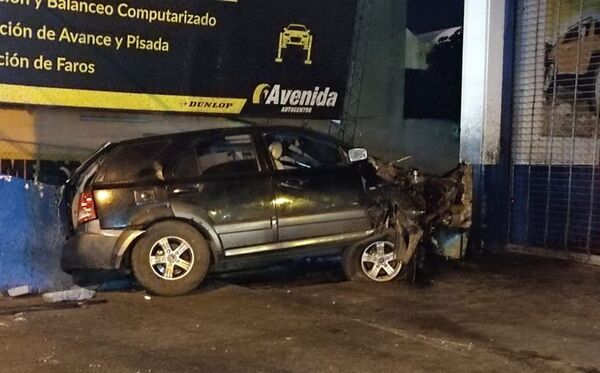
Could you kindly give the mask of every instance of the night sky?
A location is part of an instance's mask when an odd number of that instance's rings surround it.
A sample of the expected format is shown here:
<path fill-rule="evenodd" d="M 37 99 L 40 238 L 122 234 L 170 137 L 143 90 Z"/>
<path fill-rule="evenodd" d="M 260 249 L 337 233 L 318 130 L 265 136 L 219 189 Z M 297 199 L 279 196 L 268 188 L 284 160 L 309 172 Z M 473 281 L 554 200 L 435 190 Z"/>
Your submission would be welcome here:
<path fill-rule="evenodd" d="M 408 12 L 407 16 L 408 28 L 415 34 L 419 34 L 462 25 L 463 21 L 464 0 L 408 0 Z"/>

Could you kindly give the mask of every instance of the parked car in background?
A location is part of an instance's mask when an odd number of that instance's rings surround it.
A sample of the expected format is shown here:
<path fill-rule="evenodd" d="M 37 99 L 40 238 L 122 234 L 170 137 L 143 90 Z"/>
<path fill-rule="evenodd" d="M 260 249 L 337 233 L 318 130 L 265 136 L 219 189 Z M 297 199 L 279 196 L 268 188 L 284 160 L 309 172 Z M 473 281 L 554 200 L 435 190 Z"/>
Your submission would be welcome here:
<path fill-rule="evenodd" d="M 71 231 L 63 256 L 63 267 L 68 270 L 77 268 L 130 269 L 141 284 L 154 293 L 173 296 L 191 291 L 203 281 L 209 269 L 222 267 L 237 260 L 259 262 L 276 253 L 282 258 L 311 256 L 328 250 L 339 251 L 360 241 L 360 252 L 344 263 L 351 275 L 358 271 L 364 279 L 375 281 L 392 281 L 404 268 L 389 240 L 369 241 L 375 227 L 368 210 L 372 205 L 366 190 L 377 181 L 365 149 L 352 149 L 332 138 L 314 131 L 292 127 L 246 127 L 183 133 L 131 140 L 104 146 L 76 171 L 65 188 L 71 214 Z"/>

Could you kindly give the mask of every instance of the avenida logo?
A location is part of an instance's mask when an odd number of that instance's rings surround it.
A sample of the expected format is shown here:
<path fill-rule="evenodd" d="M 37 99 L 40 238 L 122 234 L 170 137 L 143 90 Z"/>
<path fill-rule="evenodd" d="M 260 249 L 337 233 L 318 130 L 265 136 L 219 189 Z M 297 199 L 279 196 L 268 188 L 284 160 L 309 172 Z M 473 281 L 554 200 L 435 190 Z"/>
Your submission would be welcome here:
<path fill-rule="evenodd" d="M 322 90 L 318 86 L 311 90 L 300 90 L 282 89 L 281 85 L 277 84 L 273 86 L 265 83 L 261 83 L 255 88 L 252 102 L 256 105 L 274 105 L 283 106 L 281 112 L 302 113 L 310 113 L 314 107 L 335 107 L 339 96 L 338 92 L 332 91 L 329 86 Z"/>

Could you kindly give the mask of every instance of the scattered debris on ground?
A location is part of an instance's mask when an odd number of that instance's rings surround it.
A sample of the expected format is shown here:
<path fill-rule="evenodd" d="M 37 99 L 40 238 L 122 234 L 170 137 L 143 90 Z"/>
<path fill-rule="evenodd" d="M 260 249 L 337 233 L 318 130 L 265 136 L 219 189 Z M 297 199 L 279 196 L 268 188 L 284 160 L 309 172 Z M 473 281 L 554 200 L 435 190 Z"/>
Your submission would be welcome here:
<path fill-rule="evenodd" d="M 13 321 L 26 321 L 24 314 L 27 313 L 43 311 L 48 311 L 64 309 L 81 308 L 85 308 L 89 306 L 107 303 L 107 299 L 88 299 L 90 300 L 65 302 L 49 303 L 40 303 L 28 304 L 13 306 L 4 306 L 0 308 L 0 316 L 11 315 L 14 317 Z"/>
<path fill-rule="evenodd" d="M 23 312 L 19 312 L 15 314 L 13 320 L 16 322 L 26 321 L 26 319 L 23 315 Z"/>
<path fill-rule="evenodd" d="M 83 288 L 74 285 L 71 289 L 63 291 L 54 292 L 46 293 L 42 295 L 43 300 L 50 303 L 62 302 L 66 302 L 81 301 L 93 298 L 95 294 L 94 290 Z"/>
<path fill-rule="evenodd" d="M 17 297 L 30 294 L 32 292 L 30 287 L 26 285 L 23 286 L 15 287 L 8 290 L 8 295 L 11 297 Z"/>

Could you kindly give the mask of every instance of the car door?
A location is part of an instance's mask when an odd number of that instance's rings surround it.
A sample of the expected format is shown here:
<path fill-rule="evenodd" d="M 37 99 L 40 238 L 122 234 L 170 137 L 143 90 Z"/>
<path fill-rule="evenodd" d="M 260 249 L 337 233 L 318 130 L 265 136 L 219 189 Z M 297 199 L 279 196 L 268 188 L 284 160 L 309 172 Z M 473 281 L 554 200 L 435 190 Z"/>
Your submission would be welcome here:
<path fill-rule="evenodd" d="M 276 209 L 278 242 L 283 242 L 322 237 L 331 237 L 365 232 L 371 228 L 370 220 L 367 215 L 365 194 L 363 182 L 358 164 L 350 164 L 346 152 L 334 141 L 316 134 L 307 134 L 303 132 L 265 132 L 263 138 L 269 154 L 275 188 L 275 196 L 274 205 Z"/>
<path fill-rule="evenodd" d="M 217 134 L 208 135 L 203 134 L 189 143 L 183 155 L 174 167 L 174 173 L 178 175 L 177 180 L 170 188 L 171 199 L 180 204 L 183 210 L 193 209 L 196 214 L 202 214 L 218 235 L 227 256 L 227 250 L 243 247 L 273 243 L 276 237 L 275 210 L 272 202 L 274 197 L 271 179 L 265 169 L 264 159 L 260 159 L 257 154 L 254 138 L 251 134 Z"/>

